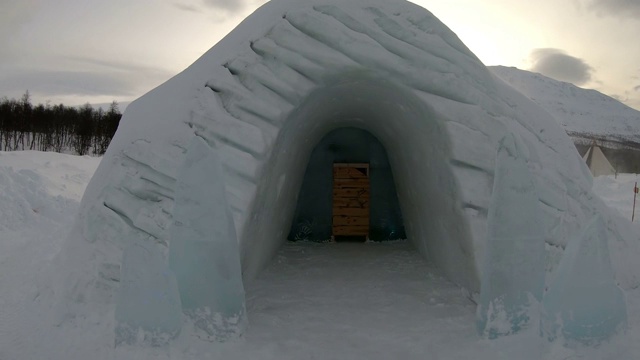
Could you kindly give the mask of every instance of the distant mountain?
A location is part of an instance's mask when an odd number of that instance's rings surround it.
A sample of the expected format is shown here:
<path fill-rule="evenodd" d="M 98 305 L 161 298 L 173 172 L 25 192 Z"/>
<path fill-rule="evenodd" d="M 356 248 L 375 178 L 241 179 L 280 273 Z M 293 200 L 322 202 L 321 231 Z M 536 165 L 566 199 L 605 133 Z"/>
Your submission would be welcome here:
<path fill-rule="evenodd" d="M 588 144 L 595 140 L 601 145 L 611 148 L 640 148 L 640 112 L 629 107 L 616 100 L 597 91 L 580 88 L 572 84 L 551 79 L 540 74 L 522 70 L 513 67 L 493 66 L 488 68 L 498 77 L 514 88 L 519 91 L 544 108 L 555 117 L 574 140 L 576 144 Z"/>

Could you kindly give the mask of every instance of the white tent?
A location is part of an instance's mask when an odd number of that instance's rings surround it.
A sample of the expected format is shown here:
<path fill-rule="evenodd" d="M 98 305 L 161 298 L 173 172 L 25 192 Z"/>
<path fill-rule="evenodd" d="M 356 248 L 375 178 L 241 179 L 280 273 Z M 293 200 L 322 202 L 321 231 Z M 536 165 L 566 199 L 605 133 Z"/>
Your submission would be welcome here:
<path fill-rule="evenodd" d="M 593 176 L 610 175 L 615 174 L 615 169 L 607 159 L 600 147 L 595 144 L 593 144 L 587 151 L 583 157 Z"/>
<path fill-rule="evenodd" d="M 496 78 L 460 40 L 429 11 L 403 0 L 270 0 L 186 70 L 132 103 L 126 110 L 116 134 L 83 198 L 80 215 L 59 261 L 64 267 L 61 304 L 74 321 L 116 314 L 116 341 L 163 341 L 181 332 L 180 310 L 207 336 L 220 340 L 240 332 L 245 320 L 242 281 L 253 278 L 270 260 L 289 232 L 306 163 L 315 145 L 332 130 L 351 126 L 372 133 L 385 147 L 394 176 L 408 240 L 448 278 L 474 294 L 483 291 L 481 283 L 496 274 L 485 267 L 504 266 L 499 272 L 509 277 L 526 276 L 531 270 L 544 271 L 543 260 L 527 260 L 534 268 L 511 272 L 516 263 L 486 261 L 485 249 L 491 249 L 490 259 L 525 258 L 532 254 L 495 254 L 503 248 L 487 245 L 504 232 L 487 221 L 491 213 L 496 224 L 507 217 L 509 232 L 519 241 L 537 242 L 536 251 L 546 242 L 562 249 L 599 209 L 591 196 L 591 180 L 577 157 L 571 140 L 547 112 Z M 519 188 L 508 179 L 516 167 L 520 173 L 515 179 L 527 179 L 526 194 L 497 196 L 494 192 Z M 496 171 L 499 146 L 506 162 Z M 505 288 L 497 286 L 491 294 L 499 294 Z M 536 279 L 544 279 L 544 274 L 530 273 Z"/>

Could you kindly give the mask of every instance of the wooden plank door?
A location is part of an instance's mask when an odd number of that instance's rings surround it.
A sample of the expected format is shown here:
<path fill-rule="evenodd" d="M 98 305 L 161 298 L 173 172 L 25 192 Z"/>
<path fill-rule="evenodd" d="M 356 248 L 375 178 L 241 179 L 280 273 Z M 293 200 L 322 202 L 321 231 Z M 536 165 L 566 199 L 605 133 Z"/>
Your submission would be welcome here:
<path fill-rule="evenodd" d="M 333 205 L 332 216 L 333 220 L 332 231 L 333 236 L 363 236 L 368 237 L 369 233 L 369 203 L 370 197 L 369 164 L 363 163 L 337 163 L 333 165 Z"/>

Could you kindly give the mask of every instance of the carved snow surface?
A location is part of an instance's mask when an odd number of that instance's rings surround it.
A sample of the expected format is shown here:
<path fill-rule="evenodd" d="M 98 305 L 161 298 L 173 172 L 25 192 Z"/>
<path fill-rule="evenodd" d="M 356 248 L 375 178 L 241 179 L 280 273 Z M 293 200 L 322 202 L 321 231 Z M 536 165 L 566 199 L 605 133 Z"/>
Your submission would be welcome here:
<path fill-rule="evenodd" d="M 195 328 L 197 336 L 210 340 L 223 341 L 241 335 L 246 324 L 244 290 L 240 265 L 238 245 L 231 216 L 228 208 L 223 180 L 215 175 L 221 173 L 221 163 L 216 153 L 201 138 L 195 137 L 189 147 L 177 183 L 174 219 L 170 232 L 169 265 L 176 277 L 183 311 Z"/>
<path fill-rule="evenodd" d="M 537 323 L 545 276 L 545 258 L 544 235 L 536 187 L 521 149 L 523 145 L 517 142 L 514 135 L 510 134 L 501 140 L 496 161 L 495 178 L 489 208 L 486 245 L 481 282 L 480 301 L 477 312 L 477 326 L 482 335 L 491 338 L 512 334 Z"/>
<path fill-rule="evenodd" d="M 530 178 L 539 188 L 538 198 L 525 206 L 542 206 L 540 230 L 545 241 L 561 250 L 600 208 L 591 191 L 592 179 L 567 135 L 547 112 L 494 77 L 446 26 L 425 9 L 403 0 L 274 0 L 267 2 L 189 68 L 129 105 L 109 148 L 83 198 L 78 221 L 61 257 L 71 269 L 60 292 L 67 313 L 78 314 L 89 304 L 100 304 L 101 314 L 112 314 L 121 284 L 100 277 L 101 269 L 123 266 L 123 255 L 134 242 L 147 240 L 155 255 L 170 252 L 184 311 L 206 336 L 214 336 L 218 315 L 243 325 L 238 265 L 245 280 L 253 279 L 272 259 L 288 234 L 305 168 L 314 146 L 330 131 L 351 126 L 372 133 L 387 150 L 408 240 L 452 281 L 474 293 L 480 292 L 485 248 L 492 245 L 485 240 L 498 143 L 508 133 L 515 134 L 529 170 Z M 187 176 L 182 166 L 194 137 L 205 143 L 219 160 L 219 166 Z M 231 286 L 226 298 L 214 288 L 225 272 L 216 268 L 226 263 Z M 237 250 L 228 242 L 195 241 L 205 234 L 218 234 L 222 240 L 235 239 Z M 224 189 L 224 202 L 213 207 L 213 189 Z M 193 220 L 197 224 L 190 230 L 173 225 Z M 180 189 L 179 181 L 191 183 L 191 194 Z M 630 277 L 625 287 L 637 286 L 637 279 Z M 178 238 L 188 239 L 181 245 L 171 243 Z M 204 176 L 207 184 L 198 182 L 195 176 Z M 189 260 L 177 260 L 179 256 L 194 257 Z M 548 268 L 558 266 L 554 257 Z"/>
<path fill-rule="evenodd" d="M 564 253 L 550 287 L 543 300 L 542 331 L 550 340 L 560 336 L 570 343 L 575 341 L 587 344 L 598 343 L 609 338 L 620 330 L 626 327 L 627 319 L 626 305 L 623 294 L 615 282 L 609 254 L 607 228 L 601 215 L 596 215 L 580 235 L 571 240 Z"/>

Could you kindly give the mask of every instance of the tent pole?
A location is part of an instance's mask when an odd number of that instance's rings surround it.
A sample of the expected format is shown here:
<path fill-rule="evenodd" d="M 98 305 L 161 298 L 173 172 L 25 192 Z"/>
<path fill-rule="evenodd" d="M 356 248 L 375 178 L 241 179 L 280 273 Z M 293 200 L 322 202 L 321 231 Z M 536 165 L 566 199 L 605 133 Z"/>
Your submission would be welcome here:
<path fill-rule="evenodd" d="M 634 220 L 635 214 L 635 210 L 636 198 L 638 191 L 639 190 L 637 186 L 637 180 L 634 185 L 634 199 L 633 203 L 632 218 L 632 223 Z"/>

